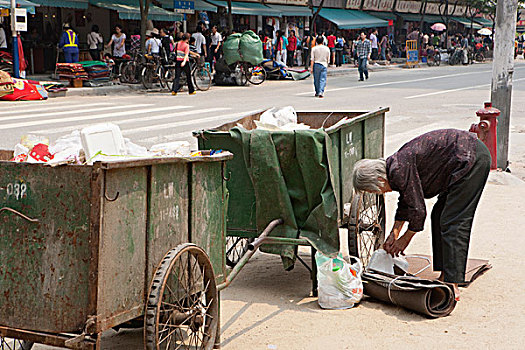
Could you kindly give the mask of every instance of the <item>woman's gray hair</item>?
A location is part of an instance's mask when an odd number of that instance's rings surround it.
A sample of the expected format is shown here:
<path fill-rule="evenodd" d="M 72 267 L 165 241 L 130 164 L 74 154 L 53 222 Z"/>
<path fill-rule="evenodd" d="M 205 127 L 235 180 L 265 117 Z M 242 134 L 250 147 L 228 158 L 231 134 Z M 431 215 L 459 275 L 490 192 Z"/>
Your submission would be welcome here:
<path fill-rule="evenodd" d="M 361 159 L 354 166 L 352 175 L 353 187 L 355 191 L 380 192 L 382 183 L 378 180 L 381 178 L 387 180 L 386 165 L 386 161 L 383 159 Z"/>

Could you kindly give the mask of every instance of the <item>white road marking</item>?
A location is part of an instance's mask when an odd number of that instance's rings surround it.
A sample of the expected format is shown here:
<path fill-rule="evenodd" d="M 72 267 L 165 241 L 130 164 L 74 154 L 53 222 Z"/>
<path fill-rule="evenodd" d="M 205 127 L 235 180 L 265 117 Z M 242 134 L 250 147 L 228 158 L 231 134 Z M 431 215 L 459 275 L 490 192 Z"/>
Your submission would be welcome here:
<path fill-rule="evenodd" d="M 86 116 L 82 116 L 61 118 L 47 119 L 43 119 L 32 121 L 11 123 L 9 124 L 0 125 L 0 130 L 14 129 L 19 128 L 23 128 L 38 125 L 52 124 L 81 121 L 101 119 L 112 118 L 122 116 L 126 116 L 134 114 L 145 113 L 149 113 L 156 112 L 173 110 L 185 108 L 189 108 L 189 106 L 170 106 L 168 107 L 163 107 L 143 109 L 133 110 L 129 110 L 118 112 L 109 113 Z M 122 106 L 119 108 L 124 108 L 127 106 Z"/>
<path fill-rule="evenodd" d="M 76 110 L 72 109 L 69 109 L 65 111 L 56 112 L 36 113 L 27 113 L 9 116 L 0 118 L 0 122 L 17 119 L 24 119 L 41 118 L 49 116 L 68 115 L 76 113 L 79 114 L 98 112 L 113 110 L 128 108 L 145 107 L 149 106 L 153 106 L 153 104 L 134 104 L 132 105 L 120 105 L 107 107 L 93 108 L 87 108 L 86 104 L 82 106 L 84 107 Z"/>
<path fill-rule="evenodd" d="M 331 92 L 345 90 L 361 88 L 373 87 L 407 83 L 424 81 L 431 80 L 467 75 L 482 73 L 492 72 L 492 70 L 484 70 L 486 71 L 481 71 L 461 73 L 451 74 L 439 76 L 429 77 L 409 80 L 395 81 L 386 82 L 366 85 L 359 85 L 359 84 L 352 86 L 339 88 L 329 89 L 325 92 Z M 297 93 L 296 96 L 300 96 L 312 94 L 312 92 L 308 91 L 310 92 Z"/>
<path fill-rule="evenodd" d="M 159 120 L 168 119 L 189 115 L 194 115 L 206 113 L 229 110 L 232 108 L 215 107 L 217 108 L 212 108 L 192 110 L 184 111 L 185 112 L 171 113 L 144 117 L 142 116 L 138 116 L 134 118 L 118 120 L 113 122 L 113 123 L 118 125 L 134 123 L 141 123 L 155 120 Z M 59 128 L 41 129 L 43 130 L 32 131 L 29 133 L 42 134 L 46 134 L 44 135 L 53 134 L 70 132 L 72 131 L 81 129 L 86 126 L 87 126 L 93 123 L 87 123 L 85 124 L 80 124 Z M 186 108 L 190 108 L 190 106 L 186 106 Z"/>
<path fill-rule="evenodd" d="M 176 122 L 168 124 L 158 125 L 147 127 L 141 127 L 127 130 L 123 130 L 123 134 L 132 134 L 171 128 L 175 128 L 184 126 L 204 124 L 209 122 L 220 121 L 224 123 L 234 121 L 239 118 L 258 112 L 260 112 L 260 108 L 256 110 L 248 111 L 231 114 L 226 114 L 205 118 L 198 119 L 189 121 L 184 121 Z M 138 141 L 145 142 L 156 142 L 159 138 L 159 136 L 142 139 Z M 167 135 L 169 138 L 174 140 L 173 136 L 187 135 L 191 135 L 191 131 L 186 132 L 182 132 L 177 134 Z"/>
<path fill-rule="evenodd" d="M 16 101 L 14 104 L 8 107 L 1 106 L 0 109 L 1 115 L 8 114 L 21 111 L 25 113 L 29 112 L 38 111 L 57 109 L 67 108 L 69 109 L 79 107 L 85 107 L 87 103 L 77 104 L 71 104 L 71 102 L 52 103 L 44 104 L 39 104 L 38 107 L 35 105 L 24 105 L 32 107 L 27 109 L 22 105 L 17 105 Z M 91 107 L 93 106 L 116 105 L 113 103 L 92 103 L 88 105 Z"/>
<path fill-rule="evenodd" d="M 489 87 L 492 85 L 489 83 L 487 84 L 483 84 L 465 87 L 453 89 L 443 90 L 433 92 L 429 93 L 416 95 L 405 97 L 405 99 L 410 99 L 422 97 L 430 96 L 448 93 L 451 92 L 461 91 L 465 90 L 474 89 L 482 87 Z M 522 79 L 517 79 L 513 80 L 513 82 L 517 82 L 523 80 L 525 80 L 525 78 L 520 78 Z"/>

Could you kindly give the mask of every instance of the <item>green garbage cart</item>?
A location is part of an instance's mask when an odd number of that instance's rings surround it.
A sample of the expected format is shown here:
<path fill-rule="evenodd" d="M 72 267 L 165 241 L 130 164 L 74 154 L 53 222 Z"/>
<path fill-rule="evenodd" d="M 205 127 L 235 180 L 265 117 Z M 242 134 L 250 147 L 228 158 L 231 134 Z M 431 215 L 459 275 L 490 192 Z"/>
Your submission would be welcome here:
<path fill-rule="evenodd" d="M 262 111 L 212 129 L 193 132 L 200 149 L 220 149 L 227 150 L 234 154 L 234 159 L 226 164 L 226 176 L 229 199 L 227 221 L 227 236 L 226 263 L 236 271 L 244 254 L 250 249 L 250 245 L 261 230 L 273 217 L 284 219 L 284 226 L 289 225 L 288 229 L 275 229 L 265 241 L 261 249 L 266 252 L 281 255 L 285 268 L 291 268 L 296 258 L 311 271 L 314 296 L 316 292 L 316 273 L 314 260 L 309 267 L 297 254 L 297 245 L 311 246 L 327 254 L 332 254 L 339 249 L 339 228 L 344 227 L 348 228 L 350 254 L 358 256 L 366 264 L 370 255 L 384 240 L 384 202 L 382 196 L 363 194 L 354 195 L 351 180 L 352 167 L 359 159 L 383 157 L 384 151 L 384 137 L 385 113 L 390 109 L 382 108 L 374 111 L 364 112 L 341 111 L 331 112 L 297 112 L 297 122 L 310 126 L 312 130 L 284 131 L 266 131 L 255 128 Z"/>
<path fill-rule="evenodd" d="M 69 165 L 54 167 L 38 164 L 8 162 L 13 152 L 2 151 L 0 158 L 0 276 L 0 349 L 29 349 L 36 343 L 75 349 L 100 349 L 101 332 L 119 326 L 132 326 L 137 322 L 145 328 L 145 349 L 167 349 L 175 345 L 183 349 L 196 347 L 210 350 L 215 343 L 219 320 L 219 302 L 217 286 L 225 282 L 224 242 L 227 193 L 223 179 L 226 161 L 233 156 L 225 151 L 221 155 L 187 158 L 159 158 L 98 162 L 93 165 Z"/>

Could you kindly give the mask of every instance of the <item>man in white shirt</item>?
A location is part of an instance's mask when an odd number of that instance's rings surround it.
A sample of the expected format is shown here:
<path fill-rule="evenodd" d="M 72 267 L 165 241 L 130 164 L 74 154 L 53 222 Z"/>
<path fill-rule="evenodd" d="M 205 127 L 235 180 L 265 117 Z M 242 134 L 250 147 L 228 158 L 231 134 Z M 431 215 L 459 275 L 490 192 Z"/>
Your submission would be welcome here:
<path fill-rule="evenodd" d="M 378 30 L 376 29 L 374 29 L 370 35 L 370 39 L 372 51 L 371 58 L 373 60 L 377 60 L 378 58 L 378 38 L 377 40 Z"/>
<path fill-rule="evenodd" d="M 146 34 L 147 40 L 145 44 L 146 48 L 148 54 L 153 55 L 159 55 L 160 53 L 160 48 L 161 44 L 160 40 L 154 37 L 155 34 L 158 33 L 158 29 L 157 31 L 151 30 L 153 31 L 147 31 Z"/>
<path fill-rule="evenodd" d="M 193 33 L 192 35 L 195 39 L 195 43 L 196 49 L 198 54 L 205 57 L 207 56 L 206 47 L 206 39 L 202 33 L 202 27 L 198 26 L 200 27 L 197 27 L 197 32 Z"/>
<path fill-rule="evenodd" d="M 327 74 L 327 69 L 330 59 L 330 50 L 327 46 L 323 44 L 323 39 L 320 35 L 316 39 L 316 46 L 313 47 L 311 51 L 311 65 L 310 69 L 313 75 L 314 79 L 315 96 L 323 99 L 324 91 L 326 86 Z"/>
<path fill-rule="evenodd" d="M 220 33 L 218 32 L 217 27 L 215 24 L 212 28 L 211 38 L 211 42 L 210 51 L 208 55 L 208 62 L 209 60 L 211 66 L 213 66 L 213 61 L 215 57 L 216 62 L 220 57 L 220 48 L 222 44 L 222 37 Z"/>

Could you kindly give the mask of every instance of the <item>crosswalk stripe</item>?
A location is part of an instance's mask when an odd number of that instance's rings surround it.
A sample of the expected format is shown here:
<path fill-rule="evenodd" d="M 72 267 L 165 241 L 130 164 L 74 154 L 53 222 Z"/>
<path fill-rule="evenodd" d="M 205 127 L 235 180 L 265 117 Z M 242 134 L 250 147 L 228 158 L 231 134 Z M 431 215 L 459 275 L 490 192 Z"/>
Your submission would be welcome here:
<path fill-rule="evenodd" d="M 63 111 L 57 112 L 35 113 L 27 113 L 9 116 L 0 118 L 0 122 L 17 119 L 25 119 L 40 118 L 49 116 L 68 115 L 76 113 L 79 114 L 98 112 L 113 110 L 128 108 L 134 108 L 141 107 L 154 106 L 151 104 L 134 104 L 132 105 L 119 105 L 106 107 L 92 108 L 86 108 L 85 104 L 83 108 L 79 108 L 78 110 L 70 109 Z"/>
<path fill-rule="evenodd" d="M 71 104 L 71 102 L 62 102 L 64 103 L 46 104 L 40 104 L 38 107 L 34 105 L 27 109 L 22 106 L 16 104 L 9 107 L 3 107 L 5 106 L 0 107 L 0 115 L 8 114 L 17 112 L 21 112 L 25 113 L 29 112 L 38 111 L 68 108 L 68 109 L 85 106 L 87 105 L 85 103 L 81 104 Z M 93 103 L 89 104 L 90 107 L 94 106 L 113 105 L 115 103 L 109 103 L 106 102 L 102 103 Z"/>
<path fill-rule="evenodd" d="M 149 113 L 163 111 L 173 110 L 185 108 L 188 108 L 188 106 L 171 106 L 167 107 L 149 108 L 145 109 L 131 110 L 93 115 L 85 116 L 80 116 L 65 118 L 43 119 L 31 121 L 11 123 L 9 124 L 0 125 L 0 130 L 6 130 L 11 129 L 22 128 L 39 125 L 52 124 L 71 122 L 81 121 L 102 119 L 118 117 L 123 116 L 127 116 L 131 114 Z M 119 108 L 124 108 L 127 106 L 122 106 Z"/>
<path fill-rule="evenodd" d="M 241 117 L 262 111 L 259 109 L 257 110 L 249 111 L 232 114 L 225 114 L 206 118 L 202 118 L 194 120 L 181 121 L 177 122 L 159 125 L 148 126 L 129 129 L 123 130 L 123 134 L 127 135 L 159 130 L 171 128 L 174 128 L 191 125 L 198 125 L 208 123 L 208 122 L 219 121 L 225 122 L 237 120 Z M 148 142 L 147 139 L 143 139 L 144 142 Z"/>
<path fill-rule="evenodd" d="M 232 108 L 215 107 L 217 108 L 209 108 L 205 109 L 191 110 L 175 113 L 170 113 L 162 115 L 158 115 L 126 119 L 119 120 L 112 122 L 118 125 L 134 123 L 142 123 L 150 121 L 168 119 L 176 117 L 180 117 L 188 115 L 195 115 L 213 112 L 224 111 Z M 81 129 L 86 126 L 90 125 L 92 123 L 86 123 L 88 124 L 83 124 L 58 128 L 47 129 L 35 131 L 31 131 L 30 133 L 41 134 L 47 135 L 52 134 L 72 132 L 72 131 Z M 190 108 L 190 106 L 186 106 L 186 108 Z"/>

